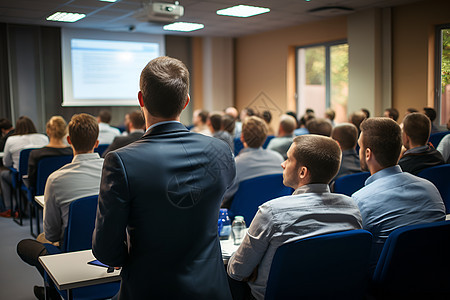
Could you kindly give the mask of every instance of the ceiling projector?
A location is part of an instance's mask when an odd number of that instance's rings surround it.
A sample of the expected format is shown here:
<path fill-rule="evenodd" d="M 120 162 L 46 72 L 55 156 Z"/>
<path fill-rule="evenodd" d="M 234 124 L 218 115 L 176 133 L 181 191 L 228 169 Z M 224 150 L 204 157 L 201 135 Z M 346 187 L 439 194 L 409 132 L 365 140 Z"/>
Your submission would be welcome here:
<path fill-rule="evenodd" d="M 175 4 L 168 3 L 156 2 L 145 4 L 143 8 L 140 12 L 140 18 L 144 18 L 148 21 L 160 22 L 171 21 L 175 20 L 184 15 L 184 7 L 180 5 L 178 1 L 176 1 Z"/>

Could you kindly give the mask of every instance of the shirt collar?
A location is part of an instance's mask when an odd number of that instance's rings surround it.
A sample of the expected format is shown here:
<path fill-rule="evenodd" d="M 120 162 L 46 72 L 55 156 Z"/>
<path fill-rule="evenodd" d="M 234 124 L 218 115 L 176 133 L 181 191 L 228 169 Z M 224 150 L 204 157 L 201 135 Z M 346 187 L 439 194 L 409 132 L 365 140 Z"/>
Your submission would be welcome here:
<path fill-rule="evenodd" d="M 293 194 L 294 195 L 302 194 L 307 193 L 330 193 L 330 190 L 328 185 L 327 184 L 317 183 L 315 184 L 310 184 L 304 185 L 296 189 Z"/>
<path fill-rule="evenodd" d="M 344 150 L 343 149 L 342 154 L 358 154 L 356 151 L 356 149 L 352 148 L 350 149 Z"/>
<path fill-rule="evenodd" d="M 99 159 L 100 157 L 98 153 L 94 152 L 95 153 L 87 153 L 79 154 L 75 155 L 72 161 L 73 162 L 77 162 L 90 160 L 95 159 Z"/>
<path fill-rule="evenodd" d="M 365 186 L 366 186 L 375 181 L 381 178 L 388 176 L 394 175 L 403 172 L 400 166 L 398 165 L 394 165 L 396 166 L 389 167 L 381 170 L 370 176 L 365 182 Z"/>
<path fill-rule="evenodd" d="M 171 123 L 178 123 L 182 124 L 178 121 L 172 120 L 168 121 L 164 121 L 156 123 L 150 126 L 145 132 L 147 132 L 151 129 L 157 126 L 166 124 Z"/>

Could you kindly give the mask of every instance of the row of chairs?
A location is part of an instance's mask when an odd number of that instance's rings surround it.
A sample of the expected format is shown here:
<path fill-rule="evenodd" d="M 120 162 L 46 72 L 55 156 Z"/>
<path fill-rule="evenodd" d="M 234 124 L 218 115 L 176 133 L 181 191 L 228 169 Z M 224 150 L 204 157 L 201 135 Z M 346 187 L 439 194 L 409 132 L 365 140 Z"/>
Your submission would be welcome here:
<path fill-rule="evenodd" d="M 280 246 L 275 253 L 268 280 L 265 299 L 364 299 L 368 294 L 370 299 L 444 299 L 448 297 L 450 290 L 450 278 L 448 254 L 450 243 L 450 221 L 408 226 L 396 230 L 390 234 L 385 244 L 372 279 L 368 270 L 372 235 L 366 230 L 356 230 L 327 234 L 300 240 Z"/>
<path fill-rule="evenodd" d="M 243 148 L 244 147 L 242 142 L 240 138 L 241 137 L 238 137 L 234 138 L 234 154 L 236 157 Z M 269 143 L 275 136 L 271 135 L 268 135 L 262 147 L 264 149 L 266 149 Z"/>
<path fill-rule="evenodd" d="M 450 164 L 443 164 L 445 165 L 436 166 L 428 168 L 422 171 L 417 175 L 420 177 L 426 179 L 433 183 L 439 191 L 444 202 L 446 209 L 446 214 L 450 214 L 450 185 L 447 178 L 450 178 Z M 368 172 L 362 172 L 360 173 L 350 174 L 337 179 L 334 184 L 334 192 L 351 196 L 355 192 L 363 187 L 366 180 L 371 174 Z"/>

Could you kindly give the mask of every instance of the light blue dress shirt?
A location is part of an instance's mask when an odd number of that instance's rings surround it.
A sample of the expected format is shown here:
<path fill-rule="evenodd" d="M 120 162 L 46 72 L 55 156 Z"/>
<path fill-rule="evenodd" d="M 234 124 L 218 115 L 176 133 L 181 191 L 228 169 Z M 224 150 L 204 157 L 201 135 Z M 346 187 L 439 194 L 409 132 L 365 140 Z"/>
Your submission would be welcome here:
<path fill-rule="evenodd" d="M 402 172 L 401 167 L 397 165 L 392 167 L 386 168 L 374 174 L 367 179 L 363 188 L 353 194 L 351 198 L 355 199 L 360 209 L 363 222 L 363 229 L 370 231 L 374 235 L 372 250 L 371 266 L 374 268 L 386 240 L 390 233 L 396 229 L 404 226 L 441 221 L 445 220 L 445 209 L 443 201 L 437 188 L 429 181 L 418 177 L 406 172 Z"/>

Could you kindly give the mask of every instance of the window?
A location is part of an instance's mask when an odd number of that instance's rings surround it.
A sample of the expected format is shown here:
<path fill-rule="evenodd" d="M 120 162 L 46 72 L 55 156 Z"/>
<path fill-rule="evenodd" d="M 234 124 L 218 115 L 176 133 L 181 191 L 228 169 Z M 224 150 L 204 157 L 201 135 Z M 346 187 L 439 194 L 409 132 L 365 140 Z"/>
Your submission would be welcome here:
<path fill-rule="evenodd" d="M 348 80 L 348 45 L 346 41 L 336 42 L 297 48 L 297 109 L 299 114 L 303 115 L 306 109 L 310 108 L 314 110 L 317 117 L 323 117 L 326 109 L 331 107 L 336 113 L 335 123 L 347 121 Z"/>
<path fill-rule="evenodd" d="M 437 26 L 436 39 L 436 69 L 435 103 L 435 107 L 438 112 L 438 120 L 440 125 L 446 124 L 450 117 L 450 24 Z"/>

